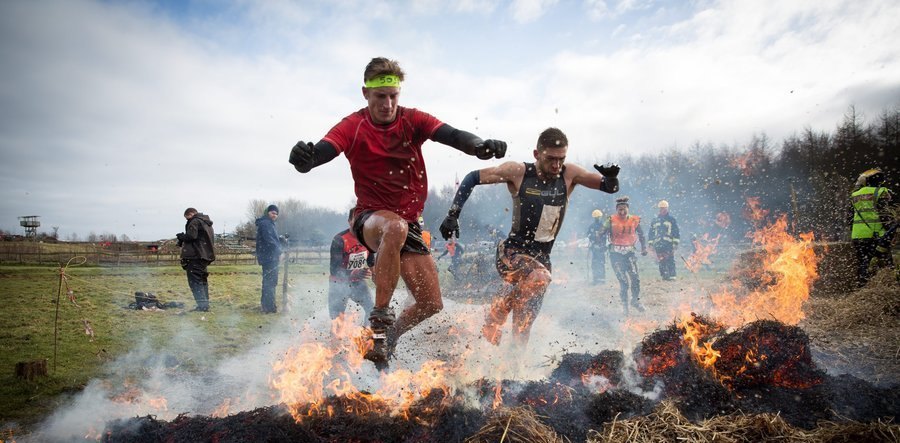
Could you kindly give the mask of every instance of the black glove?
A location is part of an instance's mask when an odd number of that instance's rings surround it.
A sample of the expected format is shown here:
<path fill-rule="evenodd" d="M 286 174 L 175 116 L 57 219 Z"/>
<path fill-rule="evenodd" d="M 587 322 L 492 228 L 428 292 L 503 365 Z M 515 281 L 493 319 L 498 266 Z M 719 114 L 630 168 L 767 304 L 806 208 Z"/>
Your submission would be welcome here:
<path fill-rule="evenodd" d="M 507 147 L 506 142 L 492 139 L 488 139 L 476 145 L 475 152 L 476 157 L 483 160 L 487 160 L 493 158 L 499 159 L 504 157 Z"/>
<path fill-rule="evenodd" d="M 604 165 L 599 165 L 595 164 L 594 167 L 602 176 L 609 178 L 616 178 L 621 168 L 616 164 L 609 163 Z"/>
<path fill-rule="evenodd" d="M 179 242 L 183 242 L 185 234 L 183 233 L 178 233 L 177 232 L 176 237 Z"/>
<path fill-rule="evenodd" d="M 459 238 L 459 227 L 458 218 L 452 215 L 448 215 L 443 221 L 440 226 L 439 229 L 444 240 L 449 240 L 454 233 L 456 237 Z"/>
<path fill-rule="evenodd" d="M 296 145 L 292 149 L 289 158 L 289 162 L 294 165 L 296 170 L 302 173 L 310 172 L 314 163 L 314 143 L 298 141 Z"/>
<path fill-rule="evenodd" d="M 594 167 L 603 177 L 603 182 L 598 190 L 609 193 L 616 193 L 619 189 L 619 185 L 617 176 L 621 168 L 616 164 L 611 164 L 599 165 L 595 164 Z"/>

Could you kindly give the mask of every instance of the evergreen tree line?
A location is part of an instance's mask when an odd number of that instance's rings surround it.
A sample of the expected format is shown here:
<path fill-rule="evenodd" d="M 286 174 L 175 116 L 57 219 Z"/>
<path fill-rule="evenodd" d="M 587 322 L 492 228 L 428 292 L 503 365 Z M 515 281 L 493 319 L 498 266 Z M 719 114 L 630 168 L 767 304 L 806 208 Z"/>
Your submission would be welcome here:
<path fill-rule="evenodd" d="M 748 143 L 734 146 L 696 143 L 685 149 L 671 148 L 661 153 L 636 156 L 611 151 L 604 156 L 621 166 L 620 191 L 612 195 L 580 187 L 572 194 L 558 241 L 571 242 L 584 237 L 594 209 L 600 209 L 605 216 L 613 214 L 616 198 L 629 197 L 631 213 L 642 216 L 645 232 L 656 213 L 658 200 L 668 200 L 671 214 L 679 220 L 683 240 L 709 233 L 724 234 L 723 240 L 743 241 L 749 232 L 783 215 L 788 217 L 790 229 L 796 233 L 813 231 L 820 240 L 841 240 L 849 237 L 849 196 L 860 173 L 871 168 L 880 168 L 887 176 L 887 187 L 900 192 L 900 105 L 885 111 L 868 123 L 851 105 L 833 133 L 819 132 L 807 128 L 775 144 L 764 133 L 753 135 Z M 486 185 L 475 188 L 460 217 L 461 239 L 464 243 L 495 240 L 508 234 L 511 222 L 511 199 L 505 185 Z M 290 199 L 279 203 L 279 232 L 289 234 L 294 244 L 328 246 L 333 235 L 347 227 L 346 214 Z M 423 215 L 427 228 L 439 239 L 438 228 L 454 198 L 455 186 L 430 189 Z M 251 239 L 255 234 L 254 221 L 270 202 L 255 200 L 248 205 L 250 220 L 239 228 L 239 234 Z M 579 159 L 576 150 L 571 148 L 569 161 L 588 167 L 601 159 Z M 717 218 L 730 221 L 725 228 L 716 225 Z M 460 171 L 461 177 L 470 171 Z"/>

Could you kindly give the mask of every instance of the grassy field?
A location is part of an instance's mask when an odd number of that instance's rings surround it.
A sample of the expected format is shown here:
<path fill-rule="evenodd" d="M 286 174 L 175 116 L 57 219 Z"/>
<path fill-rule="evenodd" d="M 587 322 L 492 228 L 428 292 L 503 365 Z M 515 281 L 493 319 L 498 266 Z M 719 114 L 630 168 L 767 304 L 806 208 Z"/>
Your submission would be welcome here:
<path fill-rule="evenodd" d="M 51 267 L 0 266 L 0 310 L 6 326 L 0 333 L 0 423 L 15 423 L 26 429 L 54 409 L 72 393 L 80 391 L 90 379 L 103 375 L 106 363 L 124 354 L 137 345 L 166 349 L 167 342 L 176 338 L 186 322 L 204 331 L 209 342 L 193 344 L 222 358 L 232 355 L 266 334 L 272 322 L 272 317 L 259 313 L 260 268 L 256 266 L 214 266 L 210 267 L 210 293 L 212 310 L 208 313 L 187 312 L 195 306 L 183 271 L 177 267 L 133 267 L 127 268 L 71 267 L 64 271 L 67 277 L 60 287 L 59 269 Z M 184 302 L 184 308 L 153 312 L 125 309 L 134 299 L 134 291 L 154 292 L 162 302 Z M 14 376 L 15 363 L 47 358 L 50 376 L 27 382 Z M 305 284 L 306 279 L 321 280 L 326 269 L 324 261 L 321 265 L 291 265 L 289 282 L 292 286 Z M 176 359 L 191 371 L 190 347 L 172 347 Z M 279 284 L 277 304 L 281 305 L 281 288 Z M 58 339 L 54 351 L 54 330 Z M 74 296 L 71 300 L 67 294 L 69 288 Z"/>
<path fill-rule="evenodd" d="M 72 266 L 65 271 L 67 277 L 60 289 L 59 268 L 45 266 L 0 265 L 0 308 L 7 327 L 0 330 L 0 365 L 4 368 L 0 374 L 0 425 L 12 425 L 26 432 L 85 388 L 91 380 L 122 379 L 110 376 L 119 369 L 112 363 L 138 348 L 147 349 L 177 361 L 180 369 L 200 374 L 209 369 L 210 360 L 202 360 L 191 350 L 199 350 L 220 360 L 239 354 L 265 341 L 276 328 L 276 318 L 259 313 L 260 269 L 257 265 L 214 265 L 210 267 L 210 291 L 212 311 L 208 313 L 188 312 L 194 305 L 183 271 L 178 267 L 116 267 Z M 322 261 L 290 265 L 292 308 L 287 320 L 298 325 L 317 312 L 324 310 L 326 302 L 322 294 L 327 285 L 327 262 Z M 561 281 L 579 282 L 588 279 L 586 252 L 561 250 L 555 256 L 554 277 Z M 125 309 L 134 299 L 134 291 L 154 292 L 162 302 L 184 302 L 184 308 L 152 312 Z M 16 363 L 47 358 L 51 375 L 32 381 L 15 378 L 13 369 Z M 641 274 L 650 280 L 657 274 L 651 258 L 641 257 Z M 617 300 L 614 277 L 608 269 L 607 298 Z M 446 272 L 449 259 L 438 262 L 442 282 L 450 281 Z M 576 291 L 560 288 L 561 296 L 581 299 Z M 704 272 L 692 278 L 713 279 L 718 269 Z M 57 331 L 57 356 L 54 360 L 54 325 Z M 281 309 L 281 288 L 279 284 L 277 299 Z M 73 301 L 67 295 L 67 289 L 73 290 Z M 616 302 L 611 309 L 618 314 L 619 308 Z M 546 311 L 553 312 L 553 306 L 546 306 Z M 55 303 L 61 291 L 60 304 Z M 652 282 L 647 291 L 654 291 Z"/>

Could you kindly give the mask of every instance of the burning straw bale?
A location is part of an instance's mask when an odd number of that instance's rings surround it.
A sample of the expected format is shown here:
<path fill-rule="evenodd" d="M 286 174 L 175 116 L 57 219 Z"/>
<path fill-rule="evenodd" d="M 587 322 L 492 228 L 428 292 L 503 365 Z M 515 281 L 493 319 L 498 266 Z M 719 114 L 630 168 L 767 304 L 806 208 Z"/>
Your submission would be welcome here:
<path fill-rule="evenodd" d="M 644 377 L 642 388 L 649 391 L 658 383 L 662 383 L 664 396 L 679 400 L 691 413 L 692 417 L 702 418 L 735 410 L 733 395 L 715 376 L 712 372 L 699 366 L 691 356 L 684 343 L 685 330 L 674 324 L 665 329 L 659 330 L 647 336 L 633 352 L 639 374 Z M 693 320 L 704 327 L 708 332 L 721 332 L 722 326 L 696 315 Z"/>
<path fill-rule="evenodd" d="M 619 420 L 606 424 L 601 431 L 590 431 L 587 443 L 633 442 L 638 443 L 664 443 L 676 441 L 731 443 L 752 443 L 764 441 L 777 441 L 803 443 L 846 442 L 900 442 L 900 426 L 879 421 L 871 423 L 847 422 L 822 422 L 816 429 L 809 431 L 796 428 L 787 423 L 777 414 L 757 414 L 749 415 L 740 413 L 718 416 L 695 424 L 684 416 L 672 402 L 663 401 L 650 415 L 624 420 Z"/>
<path fill-rule="evenodd" d="M 587 414 L 586 406 L 593 395 L 584 384 L 570 385 L 548 380 L 522 382 L 518 381 L 504 380 L 498 385 L 494 382 L 482 379 L 474 385 L 482 410 L 491 412 L 495 404 L 510 407 L 526 407 L 542 417 L 542 422 L 558 434 L 572 441 L 584 441 L 587 430 L 593 425 Z"/>
<path fill-rule="evenodd" d="M 320 442 L 324 441 L 297 424 L 283 407 L 268 407 L 239 413 L 221 419 L 201 416 L 195 417 L 180 415 L 170 422 L 158 421 L 153 415 L 125 420 L 116 420 L 108 424 L 102 441 L 109 443 L 154 443 L 164 441 L 178 442 L 183 441 L 213 441 L 219 443 L 235 443 L 251 441 L 287 441 Z"/>
<path fill-rule="evenodd" d="M 409 434 L 414 427 L 414 423 L 396 416 L 391 415 L 389 406 L 380 401 L 372 400 L 364 404 L 357 399 L 344 396 L 326 397 L 321 404 L 316 406 L 316 411 L 305 411 L 301 408 L 301 415 L 309 414 L 300 424 L 314 435 L 326 441 L 384 442 L 403 441 L 403 436 Z"/>
<path fill-rule="evenodd" d="M 326 397 L 321 403 L 300 406 L 296 411 L 304 417 L 299 423 L 284 406 L 262 408 L 222 418 L 180 415 L 170 422 L 160 421 L 151 416 L 112 421 L 106 426 L 104 441 L 137 443 L 167 441 L 209 441 L 222 443 L 255 441 L 278 442 L 441 442 L 460 441 L 478 431 L 486 422 L 481 410 L 465 407 L 459 399 L 446 406 L 443 395 L 430 395 L 411 406 L 408 416 L 391 415 L 389 405 L 377 400 L 364 401 L 357 397 L 337 396 Z"/>
<path fill-rule="evenodd" d="M 712 343 L 712 347 L 719 355 L 712 361 L 712 372 L 727 388 L 738 389 L 763 385 L 794 387 L 808 387 L 821 383 L 823 373 L 814 366 L 809 347 L 809 338 L 799 327 L 789 326 L 777 321 L 763 320 L 753 322 L 733 332 L 725 332 L 722 326 L 695 315 L 693 324 L 699 325 L 695 329 L 705 331 L 699 339 L 702 343 Z M 683 381 L 685 372 L 698 365 L 686 345 L 686 329 L 673 324 L 669 328 L 657 331 L 646 337 L 635 351 L 635 357 L 640 375 L 650 379 L 658 378 L 667 383 Z"/>
<path fill-rule="evenodd" d="M 517 407 L 513 408 L 500 408 L 494 411 L 488 419 L 486 424 L 475 434 L 465 440 L 465 443 L 493 443 L 497 442 L 522 443 L 564 443 L 563 439 L 554 432 L 552 428 L 543 423 L 538 415 L 527 407 Z"/>
<path fill-rule="evenodd" d="M 646 415 L 652 411 L 653 402 L 639 395 L 623 390 L 611 390 L 597 395 L 590 399 L 586 412 L 593 426 L 598 427 L 617 419 L 624 419 L 639 415 Z"/>
<path fill-rule="evenodd" d="M 799 327 L 786 325 L 777 321 L 761 320 L 747 325 L 733 333 L 726 334 L 716 341 L 715 347 L 722 354 L 716 364 L 716 370 L 726 386 L 736 389 L 765 385 L 800 388 L 807 388 L 821 383 L 824 374 L 813 364 L 809 344 L 809 338 Z"/>
<path fill-rule="evenodd" d="M 570 385 L 580 385 L 593 377 L 603 377 L 608 380 L 610 385 L 616 386 L 621 382 L 624 354 L 620 351 L 605 350 L 595 355 L 585 353 L 567 354 L 562 357 L 558 366 L 550 375 L 550 379 Z"/>
<path fill-rule="evenodd" d="M 559 383 L 541 381 L 539 382 L 528 382 L 512 402 L 503 403 L 509 405 L 524 405 L 532 408 L 538 414 L 544 418 L 543 422 L 549 426 L 556 432 L 573 441 L 584 441 L 587 429 L 592 425 L 586 413 L 586 407 L 592 395 L 584 385 L 574 387 Z"/>
<path fill-rule="evenodd" d="M 480 380 L 453 393 L 437 388 L 399 413 L 383 400 L 365 395 L 330 396 L 311 404 L 293 404 L 290 409 L 299 419 L 292 417 L 285 405 L 245 412 L 222 418 L 180 416 L 168 423 L 149 416 L 111 422 L 104 433 L 106 442 L 180 441 L 443 442 L 455 441 L 482 442 L 634 441 L 639 442 L 700 441 L 718 442 L 783 441 L 809 442 L 830 441 L 898 441 L 898 426 L 885 424 L 900 417 L 900 386 L 880 388 L 850 376 L 833 377 L 820 372 L 810 357 L 809 338 L 797 327 L 766 320 L 753 322 L 734 332 L 725 331 L 722 325 L 696 315 L 690 322 L 684 321 L 648 335 L 632 354 L 636 370 L 643 378 L 640 390 L 658 392 L 663 400 L 660 404 L 631 392 L 623 370 L 632 370 L 620 352 L 606 351 L 596 355 L 577 354 L 563 356 L 551 378 L 542 381 Z M 695 355 L 698 343 L 716 351 L 718 359 L 712 363 Z M 602 376 L 613 383 L 593 384 Z M 827 420 L 842 420 L 837 424 L 822 424 Z M 865 425 L 848 420 L 872 421 Z"/>

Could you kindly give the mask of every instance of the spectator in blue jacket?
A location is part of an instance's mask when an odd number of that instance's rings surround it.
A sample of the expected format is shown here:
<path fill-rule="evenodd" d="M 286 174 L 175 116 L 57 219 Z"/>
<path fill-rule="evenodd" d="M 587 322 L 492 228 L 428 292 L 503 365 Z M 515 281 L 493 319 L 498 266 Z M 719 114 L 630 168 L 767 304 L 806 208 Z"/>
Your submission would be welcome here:
<path fill-rule="evenodd" d="M 265 313 L 277 313 L 277 307 L 275 301 L 275 295 L 278 278 L 278 271 L 281 247 L 275 224 L 279 214 L 278 208 L 275 204 L 267 206 L 265 215 L 256 219 L 255 223 L 257 228 L 256 243 L 256 254 L 258 263 L 262 266 L 262 278 L 261 311 Z"/>

